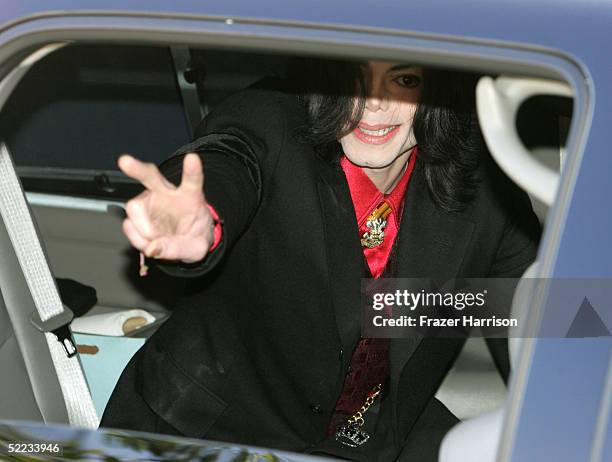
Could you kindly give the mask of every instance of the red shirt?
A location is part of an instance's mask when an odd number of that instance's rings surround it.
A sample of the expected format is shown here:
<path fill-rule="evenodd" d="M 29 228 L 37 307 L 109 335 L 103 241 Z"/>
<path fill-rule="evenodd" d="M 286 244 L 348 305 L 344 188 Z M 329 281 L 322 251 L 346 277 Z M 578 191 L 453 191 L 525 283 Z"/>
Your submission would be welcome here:
<path fill-rule="evenodd" d="M 341 161 L 341 166 L 346 176 L 355 210 L 360 233 L 360 237 L 368 230 L 366 226 L 367 217 L 385 200 L 393 211 L 387 218 L 387 224 L 384 230 L 384 240 L 382 244 L 373 248 L 364 247 L 363 251 L 369 266 L 371 274 L 375 278 L 380 277 L 386 265 L 397 234 L 406 191 L 415 163 L 417 151 L 415 146 L 411 155 L 406 169 L 397 185 L 389 194 L 381 193 L 361 168 L 353 164 L 344 156 Z"/>

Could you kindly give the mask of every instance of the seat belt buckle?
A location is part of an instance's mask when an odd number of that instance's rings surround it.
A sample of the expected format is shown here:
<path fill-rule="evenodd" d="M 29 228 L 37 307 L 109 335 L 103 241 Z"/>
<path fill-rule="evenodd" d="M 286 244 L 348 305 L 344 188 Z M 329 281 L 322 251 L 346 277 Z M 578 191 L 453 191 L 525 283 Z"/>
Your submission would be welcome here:
<path fill-rule="evenodd" d="M 43 333 L 53 333 L 62 346 L 67 355 L 68 358 L 75 356 L 77 352 L 69 326 L 74 316 L 72 310 L 64 305 L 64 311 L 61 313 L 45 321 L 42 321 L 38 312 L 39 311 L 33 311 L 30 316 L 30 322 L 36 329 Z"/>

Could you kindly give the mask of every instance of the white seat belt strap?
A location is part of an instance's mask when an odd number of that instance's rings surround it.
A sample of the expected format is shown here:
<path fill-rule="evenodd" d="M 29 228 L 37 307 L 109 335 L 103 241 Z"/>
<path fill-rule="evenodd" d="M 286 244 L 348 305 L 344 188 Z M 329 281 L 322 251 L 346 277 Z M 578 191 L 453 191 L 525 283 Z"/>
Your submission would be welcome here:
<path fill-rule="evenodd" d="M 36 308 L 37 312 L 32 314 L 32 323 L 44 333 L 48 345 L 64 399 L 70 423 L 74 426 L 92 428 L 98 428 L 99 421 L 87 383 L 82 370 L 68 326 L 72 318 L 72 312 L 63 306 L 53 277 L 50 270 L 36 231 L 34 223 L 19 180 L 6 145 L 2 143 L 0 147 L 0 212 L 13 246 Z"/>

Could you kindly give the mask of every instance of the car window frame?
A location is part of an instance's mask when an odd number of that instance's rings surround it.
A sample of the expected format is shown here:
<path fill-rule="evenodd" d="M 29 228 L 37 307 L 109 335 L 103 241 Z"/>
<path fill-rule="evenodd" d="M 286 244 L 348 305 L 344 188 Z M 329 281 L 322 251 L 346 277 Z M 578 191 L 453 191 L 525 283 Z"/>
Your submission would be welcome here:
<path fill-rule="evenodd" d="M 392 31 L 326 26 L 314 26 L 302 27 L 298 24 L 282 24 L 278 22 L 238 23 L 217 19 L 202 19 L 168 16 L 156 18 L 144 15 L 87 15 L 88 29 L 80 27 L 84 18 L 58 15 L 22 22 L 0 33 L 0 63 L 25 50 L 51 41 L 96 40 L 115 42 L 122 40 L 144 43 L 170 43 L 266 51 L 348 57 L 402 60 L 406 53 L 424 65 L 441 65 L 487 72 L 522 74 L 528 76 L 562 79 L 572 87 L 574 94 L 574 117 L 568 139 L 566 164 L 563 170 L 556 202 L 549 213 L 538 255 L 540 277 L 549 277 L 553 275 L 561 237 L 584 152 L 592 115 L 593 93 L 586 69 L 572 57 L 557 50 L 546 49 L 539 46 L 508 44 L 484 40 L 465 40 L 455 37 L 443 37 L 413 32 L 409 34 Z M 529 385 L 530 369 L 538 341 L 531 338 L 522 349 L 510 394 L 511 405 L 505 421 L 506 428 L 500 450 L 500 460 L 510 460 L 516 431 L 522 409 L 522 398 Z M 530 321 L 533 337 L 537 335 L 543 315 L 545 292 L 535 295 Z M 149 33 L 154 29 L 159 34 L 154 37 Z"/>

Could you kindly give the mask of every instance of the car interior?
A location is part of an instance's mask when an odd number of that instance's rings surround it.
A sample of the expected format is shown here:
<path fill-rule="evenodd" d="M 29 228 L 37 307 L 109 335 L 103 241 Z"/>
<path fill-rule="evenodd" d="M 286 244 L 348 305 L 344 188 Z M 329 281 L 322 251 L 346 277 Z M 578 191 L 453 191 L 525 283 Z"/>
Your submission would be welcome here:
<path fill-rule="evenodd" d="M 129 44 L 88 43 L 66 45 L 33 64 L 0 111 L 0 138 L 10 153 L 26 195 L 52 274 L 58 281 L 63 302 L 82 318 L 103 315 L 89 323 L 72 323 L 79 355 L 99 416 L 122 369 L 131 356 L 169 315 L 182 292 L 184 281 L 152 268 L 146 277 L 139 277 L 139 257 L 122 233 L 123 203 L 142 189 L 120 173 L 115 164 L 120 153 L 128 153 L 158 164 L 190 140 L 197 121 L 226 97 L 268 75 L 284 76 L 288 59 L 286 55 L 170 46 L 145 46 Z M 9 240 L 4 222 L 0 227 L 3 272 L 9 270 L 16 289 L 3 290 L 0 299 L 0 369 L 11 372 L 0 375 L 0 391 L 15 398 L 0 401 L 0 419 L 9 419 L 69 423 L 69 419 L 45 338 L 30 324 L 31 302 L 19 299 L 19 290 L 28 291 L 22 272 L 5 268 L 19 268 L 15 255 L 6 249 Z M 482 338 L 470 338 L 436 395 L 459 419 L 466 420 L 497 409 L 504 404 L 507 389 Z M 532 155 L 551 168 L 559 171 L 572 113 L 572 98 L 539 96 L 529 99 L 519 110 L 516 126 L 522 141 Z M 532 196 L 533 208 L 543 224 L 546 218 L 547 205 Z M 109 334 L 104 325 L 113 314 L 120 324 L 123 332 Z"/>

